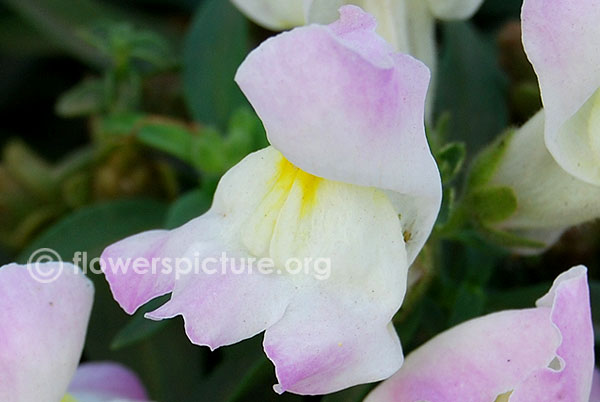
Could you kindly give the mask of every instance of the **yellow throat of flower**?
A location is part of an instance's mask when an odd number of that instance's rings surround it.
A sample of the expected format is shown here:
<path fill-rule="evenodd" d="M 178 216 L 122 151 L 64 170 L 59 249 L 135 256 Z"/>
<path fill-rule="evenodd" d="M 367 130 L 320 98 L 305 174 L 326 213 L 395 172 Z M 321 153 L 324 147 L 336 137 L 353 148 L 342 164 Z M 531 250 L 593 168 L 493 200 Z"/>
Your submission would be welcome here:
<path fill-rule="evenodd" d="M 242 236 L 242 241 L 255 256 L 269 256 L 270 245 L 281 216 L 285 215 L 284 222 L 295 221 L 298 225 L 309 217 L 317 201 L 318 187 L 325 180 L 303 171 L 282 156 L 277 164 L 272 178 L 267 186 L 268 190 L 257 208 L 248 221 Z"/>
<path fill-rule="evenodd" d="M 61 400 L 61 402 L 77 402 L 77 400 L 72 396 L 70 394 L 66 394 Z"/>
<path fill-rule="evenodd" d="M 283 157 L 279 163 L 278 168 L 279 173 L 272 191 L 278 192 L 282 195 L 285 193 L 289 194 L 293 186 L 296 185 L 302 194 L 301 211 L 300 210 L 301 215 L 306 215 L 314 205 L 318 186 L 323 179 L 305 172 L 294 165 Z M 281 205 L 276 206 L 281 208 Z"/>

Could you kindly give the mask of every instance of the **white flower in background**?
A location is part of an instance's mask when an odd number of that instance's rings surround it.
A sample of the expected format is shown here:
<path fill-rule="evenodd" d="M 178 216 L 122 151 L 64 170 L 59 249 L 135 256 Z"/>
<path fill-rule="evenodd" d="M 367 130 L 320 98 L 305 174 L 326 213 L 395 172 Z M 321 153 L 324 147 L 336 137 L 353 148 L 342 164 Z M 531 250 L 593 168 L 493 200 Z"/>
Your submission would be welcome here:
<path fill-rule="evenodd" d="M 600 9 L 600 0 L 524 0 L 522 15 L 523 45 L 538 77 L 545 114 L 545 143 L 554 158 L 562 168 L 579 179 L 595 185 L 600 185 Z"/>
<path fill-rule="evenodd" d="M 410 54 L 422 61 L 432 70 L 432 76 L 435 76 L 437 53 L 435 37 L 435 20 L 458 20 L 470 18 L 480 6 L 483 0 L 306 0 L 305 5 L 305 17 L 306 23 L 331 21 L 335 16 L 338 8 L 344 4 L 353 4 L 359 6 L 376 18 L 377 22 L 377 32 L 393 46 L 399 52 Z M 236 3 L 252 3 L 252 0 L 232 0 Z"/>
<path fill-rule="evenodd" d="M 305 16 L 305 4 L 306 0 L 253 0 L 249 1 L 243 0 L 231 0 L 234 5 L 257 24 L 272 30 L 282 30 L 298 26 L 305 25 L 306 21 Z"/>
<path fill-rule="evenodd" d="M 281 34 L 264 42 L 242 63 L 235 78 L 263 122 L 271 146 L 250 155 L 226 173 L 218 185 L 210 211 L 173 231 L 159 230 L 138 234 L 107 247 L 102 256 L 103 269 L 116 301 L 130 314 L 154 297 L 171 292 L 171 300 L 146 316 L 158 320 L 183 315 L 187 336 L 194 343 L 215 348 L 247 339 L 265 330 L 264 350 L 276 367 L 278 393 L 286 391 L 302 394 L 321 394 L 390 376 L 402 365 L 402 347 L 390 321 L 404 299 L 408 269 L 431 232 L 441 202 L 441 184 L 438 170 L 426 142 L 423 119 L 425 95 L 429 78 L 428 68 L 411 56 L 398 54 L 374 32 L 375 20 L 355 6 L 342 7 L 340 20 L 330 25 L 312 25 Z M 294 259 L 314 261 L 320 258 L 330 259 L 331 274 L 321 280 L 309 274 L 290 274 L 284 267 Z M 168 266 L 175 258 L 189 256 L 199 263 L 213 259 L 217 273 L 199 269 L 182 276 Z M 129 258 L 159 261 L 156 270 L 143 273 L 113 269 L 112 262 Z M 271 258 L 275 270 L 270 274 L 255 269 L 234 273 L 242 261 Z M 223 252 L 236 260 L 223 272 L 216 261 Z"/>
<path fill-rule="evenodd" d="M 517 203 L 516 209 L 510 217 L 494 225 L 499 229 L 511 232 L 521 237 L 540 242 L 548 246 L 555 242 L 566 229 L 572 226 L 600 217 L 600 187 L 582 181 L 567 172 L 558 165 L 546 147 L 544 141 L 544 111 L 540 111 L 522 127 L 507 137 L 506 149 L 496 170 L 487 185 L 491 187 L 508 187 L 513 190 Z"/>
<path fill-rule="evenodd" d="M 378 23 L 377 32 L 393 46 L 397 51 L 410 54 L 418 58 L 430 67 L 435 63 L 434 23 L 436 18 L 443 20 L 457 20 L 470 18 L 484 0 L 284 0 L 230 0 L 251 19 L 260 25 L 273 30 L 281 30 L 312 23 L 330 23 L 336 19 L 339 7 L 348 4 L 356 5 L 374 16 Z"/>
<path fill-rule="evenodd" d="M 550 245 L 569 227 L 600 217 L 600 0 L 524 0 L 522 12 L 522 26 L 524 47 L 538 77 L 544 108 L 522 127 L 506 138 L 506 149 L 488 186 L 503 186 L 513 188 L 517 201 L 516 211 L 508 219 L 496 224 L 498 228 Z"/>
<path fill-rule="evenodd" d="M 459 20 L 471 17 L 484 0 L 231 0 L 241 11 L 258 24 L 270 29 L 281 30 L 312 23 L 329 23 L 337 19 L 337 10 L 343 5 L 348 4 L 357 5 L 377 19 L 377 32 L 399 52 L 410 54 L 425 63 L 433 73 L 431 87 L 435 89 L 435 84 L 437 65 L 437 49 L 435 35 L 435 20 Z M 431 113 L 432 95 L 427 98 L 427 116 Z"/>

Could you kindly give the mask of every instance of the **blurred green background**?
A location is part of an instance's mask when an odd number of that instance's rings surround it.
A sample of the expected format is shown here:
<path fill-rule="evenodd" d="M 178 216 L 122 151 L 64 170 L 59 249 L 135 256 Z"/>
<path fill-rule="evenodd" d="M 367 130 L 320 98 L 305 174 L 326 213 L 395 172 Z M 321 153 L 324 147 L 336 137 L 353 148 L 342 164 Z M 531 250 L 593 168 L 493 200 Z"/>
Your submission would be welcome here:
<path fill-rule="evenodd" d="M 262 125 L 233 81 L 234 72 L 247 53 L 272 33 L 249 22 L 227 0 L 74 0 L 1 0 L 0 9 L 0 262 L 26 261 L 33 250 L 46 246 L 57 250 L 66 261 L 77 251 L 88 251 L 90 258 L 98 256 L 105 246 L 128 235 L 152 228 L 174 228 L 208 209 L 218 178 L 248 153 L 267 145 Z M 520 0 L 487 0 L 472 21 L 438 24 L 439 66 L 435 103 L 436 124 L 428 130 L 433 149 L 440 158 L 445 187 L 445 206 L 461 188 L 463 148 L 467 164 L 475 153 L 510 126 L 521 124 L 540 107 L 537 82 L 521 48 L 518 20 Z M 415 267 L 415 283 L 395 320 L 406 353 L 451 325 L 494 310 L 529 307 L 545 292 L 555 275 L 580 262 L 589 266 L 595 322 L 600 322 L 600 285 L 598 273 L 599 225 L 589 224 L 568 231 L 556 247 L 538 257 L 515 257 L 475 232 L 449 238 L 436 234 Z M 139 373 L 155 401 L 359 401 L 373 385 L 365 385 L 323 397 L 276 396 L 271 387 L 276 382 L 273 367 L 263 355 L 259 337 L 212 352 L 188 343 L 180 318 L 158 323 L 144 320 L 141 313 L 129 318 L 114 302 L 102 276 L 92 276 L 98 290 L 83 358 L 87 360 L 115 360 L 125 363 Z"/>

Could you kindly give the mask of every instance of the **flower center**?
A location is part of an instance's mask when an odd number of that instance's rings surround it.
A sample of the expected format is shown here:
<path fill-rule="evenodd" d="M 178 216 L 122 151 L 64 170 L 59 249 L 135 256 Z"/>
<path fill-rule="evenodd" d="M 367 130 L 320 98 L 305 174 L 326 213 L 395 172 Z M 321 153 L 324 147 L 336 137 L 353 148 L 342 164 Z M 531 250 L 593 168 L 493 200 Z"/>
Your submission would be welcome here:
<path fill-rule="evenodd" d="M 66 394 L 61 400 L 61 402 L 77 402 L 77 400 L 72 396 L 70 394 Z"/>
<path fill-rule="evenodd" d="M 323 179 L 305 172 L 292 164 L 286 159 L 283 156 L 278 167 L 279 174 L 276 180 L 273 191 L 280 192 L 280 195 L 289 194 L 293 186 L 296 185 L 298 190 L 302 193 L 300 211 L 300 215 L 305 216 L 315 204 L 316 193 L 319 184 Z"/>
<path fill-rule="evenodd" d="M 284 209 L 286 217 L 300 221 L 308 217 L 316 204 L 317 192 L 323 179 L 305 172 L 299 169 L 282 156 L 278 162 L 268 190 L 256 210 L 250 218 L 242 235 L 242 240 L 251 253 L 258 256 L 269 256 L 269 250 L 274 232 Z"/>

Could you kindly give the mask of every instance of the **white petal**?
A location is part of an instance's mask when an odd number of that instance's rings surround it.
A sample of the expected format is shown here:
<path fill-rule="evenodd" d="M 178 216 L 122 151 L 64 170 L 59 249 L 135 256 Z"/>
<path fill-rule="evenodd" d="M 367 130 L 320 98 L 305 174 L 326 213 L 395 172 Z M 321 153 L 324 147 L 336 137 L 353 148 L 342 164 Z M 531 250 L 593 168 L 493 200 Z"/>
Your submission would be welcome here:
<path fill-rule="evenodd" d="M 52 278 L 56 272 L 56 279 L 48 283 L 41 283 L 35 280 L 27 266 L 12 264 L 0 267 L 0 401 L 12 402 L 59 401 L 65 393 L 77 366 L 83 347 L 93 300 L 93 285 L 80 270 L 71 264 L 63 263 L 48 263 L 29 266 L 33 270 L 44 273 L 45 278 Z"/>
<path fill-rule="evenodd" d="M 600 34 L 600 4 L 594 0 L 525 0 L 523 6 L 522 15 L 523 41 L 526 52 L 538 76 L 546 115 L 546 143 L 552 155 L 563 168 L 580 179 L 597 185 L 600 184 L 600 150 L 596 141 L 599 127 L 594 130 L 588 124 L 594 101 L 593 96 L 600 86 L 600 48 L 598 41 Z M 594 114 L 600 114 L 598 107 Z"/>
<path fill-rule="evenodd" d="M 264 343 L 265 351 L 276 367 L 276 372 L 279 383 L 274 387 L 277 392 L 290 392 L 300 394 L 317 394 L 330 393 L 353 385 L 381 380 L 390 376 L 402 365 L 403 357 L 399 339 L 391 323 L 377 311 L 375 304 L 366 302 L 359 297 L 351 298 L 342 297 L 338 294 L 329 294 L 324 291 L 304 294 L 290 307 L 284 318 L 266 332 Z"/>
<path fill-rule="evenodd" d="M 297 26 L 304 25 L 304 0 L 231 0 L 241 11 L 258 24 L 273 30 L 281 30 Z"/>

